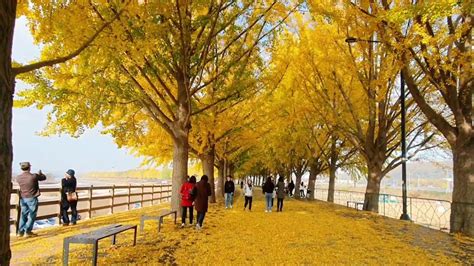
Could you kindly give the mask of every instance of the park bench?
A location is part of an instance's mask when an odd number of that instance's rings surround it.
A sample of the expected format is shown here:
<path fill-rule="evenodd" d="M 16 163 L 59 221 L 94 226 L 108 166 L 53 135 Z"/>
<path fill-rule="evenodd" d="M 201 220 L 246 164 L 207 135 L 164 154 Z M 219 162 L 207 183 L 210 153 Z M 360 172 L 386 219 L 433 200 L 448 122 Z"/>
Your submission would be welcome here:
<path fill-rule="evenodd" d="M 360 201 L 347 201 L 347 206 L 348 208 L 351 207 L 352 204 L 356 210 L 360 210 L 364 209 L 363 208 L 364 202 Z M 359 206 L 361 206 L 361 208 L 359 209 Z"/>
<path fill-rule="evenodd" d="M 177 219 L 177 211 L 175 210 L 164 210 L 159 214 L 161 215 L 142 215 L 140 221 L 140 232 L 143 233 L 144 227 L 144 222 L 147 220 L 157 220 L 158 222 L 158 232 L 160 232 L 162 223 L 163 223 L 163 218 L 170 215 L 174 214 L 174 222 L 176 225 Z"/>
<path fill-rule="evenodd" d="M 136 225 L 112 225 L 95 230 L 91 232 L 76 235 L 65 238 L 63 242 L 63 265 L 68 265 L 69 255 L 69 245 L 73 243 L 84 244 L 93 244 L 93 266 L 97 265 L 98 241 L 108 237 L 112 237 L 112 244 L 115 244 L 116 240 L 116 235 L 122 232 L 133 229 L 134 231 L 134 236 L 133 245 L 135 246 L 136 243 L 137 227 Z"/>

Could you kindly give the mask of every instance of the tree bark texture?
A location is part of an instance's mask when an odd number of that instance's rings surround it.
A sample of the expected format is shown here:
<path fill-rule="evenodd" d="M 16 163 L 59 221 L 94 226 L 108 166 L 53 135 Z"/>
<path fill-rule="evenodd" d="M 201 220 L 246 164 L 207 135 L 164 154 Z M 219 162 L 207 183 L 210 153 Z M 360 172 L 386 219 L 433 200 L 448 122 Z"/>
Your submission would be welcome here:
<path fill-rule="evenodd" d="M 450 228 L 451 232 L 459 232 L 472 237 L 474 236 L 474 138 L 471 137 L 470 141 L 459 147 L 455 147 L 453 150 L 453 160 L 454 182 L 452 199 L 450 223 Z"/>
<path fill-rule="evenodd" d="M 11 129 L 13 97 L 15 84 L 11 64 L 11 58 L 13 39 L 14 25 L 15 23 L 17 0 L 5 0 L 0 5 L 0 265 L 9 265 L 11 257 L 10 245 L 10 227 L 9 223 L 10 213 L 10 202 L 12 166 L 12 134 Z"/>
<path fill-rule="evenodd" d="M 200 158 L 202 165 L 204 174 L 208 176 L 212 194 L 210 200 L 211 204 L 216 202 L 216 191 L 215 184 L 214 171 L 215 151 L 214 146 L 213 146 L 208 149 L 201 156 L 200 154 Z"/>
<path fill-rule="evenodd" d="M 380 163 L 377 162 L 373 163 L 368 163 L 368 177 L 363 209 L 367 211 L 378 212 L 378 208 L 380 188 L 380 184 L 382 177 L 382 167 Z"/>

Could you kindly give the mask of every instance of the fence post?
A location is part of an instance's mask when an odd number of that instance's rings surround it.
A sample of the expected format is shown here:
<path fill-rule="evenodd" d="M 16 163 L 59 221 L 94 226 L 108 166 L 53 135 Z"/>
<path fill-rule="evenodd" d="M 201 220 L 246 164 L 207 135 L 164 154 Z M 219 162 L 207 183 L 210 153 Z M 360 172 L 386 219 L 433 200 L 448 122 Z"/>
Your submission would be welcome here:
<path fill-rule="evenodd" d="M 160 197 L 159 203 L 162 203 L 163 201 L 163 184 L 160 184 L 160 188 L 159 199 Z"/>
<path fill-rule="evenodd" d="M 115 202 L 114 198 L 115 192 L 115 185 L 113 185 L 112 190 L 112 196 L 111 200 L 112 198 L 111 210 L 111 214 L 113 214 L 114 210 L 114 206 Z"/>
<path fill-rule="evenodd" d="M 62 196 L 61 192 L 62 188 L 59 188 L 59 210 L 57 218 L 58 220 L 58 224 L 61 225 L 62 223 L 62 218 L 61 220 L 62 214 L 62 206 L 61 204 Z"/>
<path fill-rule="evenodd" d="M 16 212 L 17 212 L 15 224 L 16 233 L 18 234 L 19 230 L 19 226 L 21 211 L 21 207 L 20 203 L 21 197 L 20 189 L 17 190 L 17 194 L 18 200 L 16 206 Z"/>
<path fill-rule="evenodd" d="M 127 204 L 128 202 L 127 206 L 127 210 L 130 210 L 130 200 L 131 188 L 131 184 L 129 184 L 128 189 L 128 195 Z"/>
<path fill-rule="evenodd" d="M 89 192 L 89 219 L 93 218 L 92 217 L 92 199 L 93 189 L 93 185 L 90 185 Z"/>
<path fill-rule="evenodd" d="M 152 197 L 151 204 L 153 207 L 154 203 L 154 198 L 155 188 L 155 184 L 153 184 L 152 187 L 152 195 L 151 193 Z"/>
<path fill-rule="evenodd" d="M 143 195 L 144 191 L 144 184 L 142 184 L 141 191 L 141 206 L 139 207 L 143 208 L 144 206 L 143 207 L 144 201 L 143 202 L 144 199 L 144 193 Z"/>
<path fill-rule="evenodd" d="M 384 193 L 382 198 L 383 200 L 383 215 L 386 216 L 385 207 L 385 203 L 387 194 L 386 196 Z"/>
<path fill-rule="evenodd" d="M 412 199 L 413 198 L 409 197 L 410 212 L 409 216 L 410 216 L 413 221 L 412 210 Z"/>

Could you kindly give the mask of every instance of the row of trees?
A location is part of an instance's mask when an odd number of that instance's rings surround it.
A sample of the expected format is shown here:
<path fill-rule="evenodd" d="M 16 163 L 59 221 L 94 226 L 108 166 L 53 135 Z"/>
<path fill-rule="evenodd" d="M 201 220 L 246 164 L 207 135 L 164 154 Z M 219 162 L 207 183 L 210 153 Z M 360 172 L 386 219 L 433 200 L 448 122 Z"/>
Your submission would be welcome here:
<path fill-rule="evenodd" d="M 329 175 L 328 201 L 332 201 L 338 169 L 364 174 L 368 180 L 364 209 L 377 212 L 381 179 L 402 162 L 400 151 L 400 90 L 399 73 L 403 72 L 409 91 L 407 98 L 407 132 L 409 156 L 433 147 L 450 147 L 453 154 L 454 184 L 451 231 L 474 235 L 474 218 L 472 94 L 471 36 L 472 18 L 468 3 L 447 0 L 434 3 L 383 0 L 339 1 L 152 1 L 99 4 L 93 3 L 64 3 L 9 0 L 1 9 L 0 85 L 2 113 L 0 138 L 2 147 L 0 208 L 1 222 L 0 264 L 7 264 L 10 259 L 8 221 L 11 174 L 11 111 L 15 77 L 31 85 L 31 89 L 18 93 L 17 106 L 53 106 L 45 134 L 67 133 L 77 137 L 88 128 L 101 124 L 105 133 L 113 136 L 119 146 L 125 146 L 152 164 L 173 163 L 173 209 L 179 206 L 179 188 L 187 175 L 189 160 L 199 160 L 213 187 L 213 201 L 222 194 L 223 176 L 234 173 L 239 176 L 278 174 L 287 177 L 296 176 L 296 190 L 304 173 L 309 172 L 311 191 L 320 174 Z M 35 42 L 42 44 L 42 61 L 23 66 L 11 62 L 11 49 L 15 17 L 27 16 Z M 360 41 L 350 45 L 344 41 L 350 35 Z"/>

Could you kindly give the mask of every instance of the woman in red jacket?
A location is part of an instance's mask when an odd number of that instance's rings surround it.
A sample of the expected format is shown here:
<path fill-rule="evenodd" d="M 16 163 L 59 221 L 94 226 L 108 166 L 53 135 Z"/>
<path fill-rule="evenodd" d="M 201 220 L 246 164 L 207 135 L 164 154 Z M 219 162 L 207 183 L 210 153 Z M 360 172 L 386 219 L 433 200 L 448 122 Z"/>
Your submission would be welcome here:
<path fill-rule="evenodd" d="M 195 176 L 191 176 L 188 181 L 184 183 L 181 187 L 180 192 L 181 196 L 182 216 L 182 223 L 181 227 L 185 226 L 186 215 L 188 208 L 189 210 L 190 226 L 193 222 L 193 204 L 196 192 L 195 188 L 196 182 L 196 178 Z"/>

